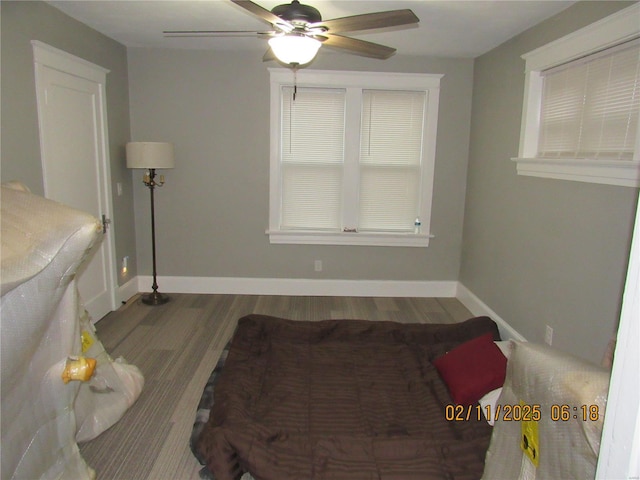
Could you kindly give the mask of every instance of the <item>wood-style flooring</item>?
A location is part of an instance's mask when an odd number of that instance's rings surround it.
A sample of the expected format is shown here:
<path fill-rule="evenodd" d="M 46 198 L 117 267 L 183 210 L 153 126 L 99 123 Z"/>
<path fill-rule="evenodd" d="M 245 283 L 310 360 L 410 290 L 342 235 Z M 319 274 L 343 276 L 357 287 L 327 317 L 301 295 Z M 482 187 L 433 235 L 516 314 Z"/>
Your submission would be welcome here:
<path fill-rule="evenodd" d="M 198 402 L 205 384 L 239 318 L 250 313 L 258 313 L 299 320 L 348 319 L 386 320 L 414 323 L 451 323 L 466 320 L 473 315 L 455 298 L 391 298 L 224 295 L 173 294 L 170 302 L 162 306 L 146 306 L 136 296 L 117 311 L 110 314 L 97 323 L 97 335 L 112 358 L 122 357 L 139 368 L 145 376 L 145 386 L 137 401 L 114 426 L 93 440 L 80 445 L 81 453 L 88 464 L 97 472 L 97 480 L 198 480 L 201 466 L 191 454 L 188 443 Z"/>

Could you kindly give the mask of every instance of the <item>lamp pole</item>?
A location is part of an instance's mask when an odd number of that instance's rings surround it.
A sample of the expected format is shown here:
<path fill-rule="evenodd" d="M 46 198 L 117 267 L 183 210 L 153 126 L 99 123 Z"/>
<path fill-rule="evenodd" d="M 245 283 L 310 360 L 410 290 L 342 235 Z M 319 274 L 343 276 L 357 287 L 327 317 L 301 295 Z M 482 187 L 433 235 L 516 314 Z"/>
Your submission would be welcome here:
<path fill-rule="evenodd" d="M 143 182 L 150 189 L 151 212 L 152 253 L 153 281 L 152 288 L 153 292 L 142 296 L 142 302 L 149 305 L 159 305 L 167 303 L 170 300 L 168 296 L 158 292 L 156 265 L 155 223 L 154 190 L 156 186 L 161 187 L 164 183 L 163 175 L 160 176 L 160 182 L 155 181 L 156 174 L 154 168 L 150 168 L 148 175 L 145 175 Z"/>

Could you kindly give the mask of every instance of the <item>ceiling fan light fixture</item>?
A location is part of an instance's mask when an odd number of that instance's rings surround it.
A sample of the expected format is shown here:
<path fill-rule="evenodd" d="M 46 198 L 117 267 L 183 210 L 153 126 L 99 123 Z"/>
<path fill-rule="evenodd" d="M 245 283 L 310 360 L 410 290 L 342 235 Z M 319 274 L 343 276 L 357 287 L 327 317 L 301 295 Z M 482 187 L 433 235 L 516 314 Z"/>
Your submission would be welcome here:
<path fill-rule="evenodd" d="M 284 35 L 271 38 L 268 43 L 274 54 L 280 61 L 286 64 L 292 64 L 303 65 L 309 63 L 314 59 L 321 45 L 320 41 L 304 35 Z"/>

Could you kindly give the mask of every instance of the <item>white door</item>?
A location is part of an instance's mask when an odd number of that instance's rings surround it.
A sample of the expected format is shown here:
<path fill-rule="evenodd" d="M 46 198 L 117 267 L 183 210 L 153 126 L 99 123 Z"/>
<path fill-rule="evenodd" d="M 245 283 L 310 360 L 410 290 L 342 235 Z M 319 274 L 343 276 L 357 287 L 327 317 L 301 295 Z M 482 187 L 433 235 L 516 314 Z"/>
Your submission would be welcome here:
<path fill-rule="evenodd" d="M 109 221 L 111 209 L 111 197 L 108 162 L 105 98 L 105 88 L 106 70 L 41 43 L 34 41 L 34 50 L 41 152 L 43 171 L 45 196 L 91 214 L 97 218 Z M 101 241 L 78 274 L 78 286 L 81 298 L 94 323 L 115 308 L 115 265 L 113 261 L 113 234 L 107 223 L 106 230 Z"/>

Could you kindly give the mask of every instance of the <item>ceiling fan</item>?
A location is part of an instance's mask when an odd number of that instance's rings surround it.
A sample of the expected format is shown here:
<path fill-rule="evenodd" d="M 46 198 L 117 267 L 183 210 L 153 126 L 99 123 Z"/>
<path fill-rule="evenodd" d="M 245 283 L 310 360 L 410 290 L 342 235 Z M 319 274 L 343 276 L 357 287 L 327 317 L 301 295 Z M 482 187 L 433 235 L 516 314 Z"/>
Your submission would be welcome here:
<path fill-rule="evenodd" d="M 259 32 L 253 31 L 235 31 L 175 30 L 162 32 L 168 37 L 255 36 L 269 39 L 269 48 L 262 61 L 277 59 L 286 64 L 296 67 L 311 62 L 322 44 L 358 55 L 378 59 L 386 59 L 395 53 L 397 49 L 386 46 L 341 35 L 343 33 L 417 24 L 420 19 L 409 9 L 395 10 L 350 16 L 323 21 L 320 12 L 310 5 L 301 4 L 298 0 L 294 0 L 289 4 L 278 5 L 270 11 L 249 0 L 230 0 L 272 26 L 272 30 Z"/>

